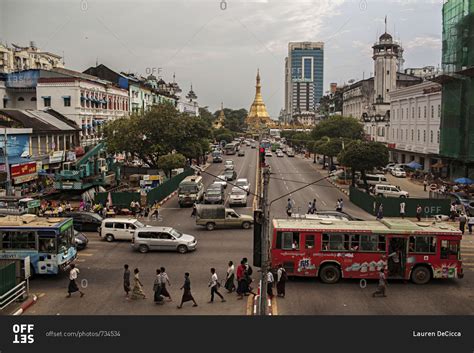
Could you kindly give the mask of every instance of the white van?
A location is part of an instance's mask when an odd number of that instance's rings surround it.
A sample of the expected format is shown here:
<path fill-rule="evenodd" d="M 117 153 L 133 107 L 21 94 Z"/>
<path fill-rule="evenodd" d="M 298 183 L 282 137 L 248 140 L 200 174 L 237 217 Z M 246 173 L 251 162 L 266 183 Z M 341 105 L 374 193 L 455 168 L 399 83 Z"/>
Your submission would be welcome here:
<path fill-rule="evenodd" d="M 366 178 L 367 182 L 368 185 L 372 185 L 374 186 L 378 184 L 389 184 L 388 180 L 387 179 L 383 174 L 366 174 Z M 357 182 L 359 186 L 363 186 L 365 184 L 361 176 Z"/>
<path fill-rule="evenodd" d="M 391 197 L 408 198 L 409 196 L 408 192 L 404 191 L 402 191 L 399 187 L 391 185 L 376 185 L 374 189 L 374 194 L 377 196 Z"/>
<path fill-rule="evenodd" d="M 204 196 L 204 187 L 203 180 L 201 176 L 188 176 L 179 184 L 178 191 L 178 202 L 180 207 L 187 206 L 192 206 L 194 203 L 202 201 Z"/>
<path fill-rule="evenodd" d="M 127 240 L 132 241 L 135 230 L 141 228 L 146 227 L 144 224 L 133 218 L 108 218 L 103 220 L 100 228 L 99 229 L 99 236 L 109 242 L 116 240 Z"/>

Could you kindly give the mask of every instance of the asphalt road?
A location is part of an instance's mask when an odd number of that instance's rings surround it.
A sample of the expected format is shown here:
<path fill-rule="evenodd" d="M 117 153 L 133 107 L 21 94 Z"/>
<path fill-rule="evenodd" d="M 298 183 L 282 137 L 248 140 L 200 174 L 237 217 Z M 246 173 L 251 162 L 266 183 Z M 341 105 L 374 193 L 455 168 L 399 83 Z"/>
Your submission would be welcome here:
<path fill-rule="evenodd" d="M 390 281 L 387 290 L 388 298 L 372 298 L 377 285 L 377 281 L 368 281 L 367 287 L 362 289 L 358 280 L 343 280 L 333 285 L 327 285 L 314 278 L 291 279 L 287 284 L 285 299 L 277 299 L 278 314 L 283 315 L 461 315 L 474 314 L 474 235 L 466 235 L 462 242 L 462 256 L 464 263 L 465 278 L 457 280 L 437 280 L 423 286 L 418 286 L 410 282 L 398 281 Z M 316 171 L 312 161 L 298 156 L 294 158 L 274 156 L 269 158 L 272 174 L 269 193 L 271 200 L 304 185 L 294 181 L 312 182 L 324 176 L 320 171 Z M 366 219 L 374 218 L 352 204 L 343 193 L 325 180 L 291 195 L 296 207 L 302 213 L 306 213 L 309 201 L 316 197 L 318 210 L 334 210 L 337 198 L 344 198 L 344 211 L 354 216 Z M 272 217 L 286 218 L 285 210 L 288 196 L 277 202 L 271 208 Z"/>
<path fill-rule="evenodd" d="M 237 300 L 235 294 L 224 294 L 228 302 L 222 304 L 218 299 L 212 304 L 207 303 L 210 297 L 208 285 L 211 267 L 216 267 L 219 279 L 224 279 L 228 261 L 232 260 L 237 265 L 243 257 L 252 258 L 252 230 L 232 229 L 208 231 L 196 226 L 191 214 L 191 208 L 179 208 L 176 195 L 161 208 L 162 222 L 145 222 L 161 226 L 172 226 L 185 233 L 195 235 L 198 240 L 197 250 L 183 255 L 170 252 L 151 252 L 144 254 L 133 251 L 129 242 L 119 242 L 109 243 L 100 240 L 97 233 L 87 233 L 90 240 L 89 247 L 79 253 L 77 265 L 80 270 L 79 282 L 87 286 L 83 291 L 87 294 L 82 298 L 74 294 L 72 298 L 66 298 L 68 281 L 66 276 L 40 277 L 31 281 L 31 290 L 39 296 L 38 302 L 27 311 L 27 315 L 128 315 L 174 315 L 178 314 L 207 315 L 227 314 L 232 315 L 246 315 L 247 300 Z M 140 270 L 140 276 L 148 299 L 137 301 L 127 301 L 124 297 L 122 282 L 123 264 L 128 263 L 132 271 L 137 266 Z M 170 290 L 173 302 L 157 306 L 152 301 L 152 287 L 155 270 L 161 266 L 165 267 L 172 283 Z M 238 176 L 248 178 L 253 192 L 255 185 L 257 150 L 245 147 L 246 153 L 245 157 L 227 156 L 223 159 L 234 159 Z M 189 302 L 180 311 L 175 307 L 180 301 L 182 293 L 179 289 L 182 285 L 185 272 L 190 272 L 192 291 L 199 306 L 193 308 Z M 224 169 L 224 164 L 211 164 L 206 172 L 218 176 Z M 248 198 L 247 208 L 234 208 L 237 212 L 251 215 L 253 197 Z M 205 185 L 211 184 L 215 178 L 202 172 Z M 228 195 L 232 186 L 228 185 L 226 192 Z M 259 274 L 255 270 L 254 277 Z"/>

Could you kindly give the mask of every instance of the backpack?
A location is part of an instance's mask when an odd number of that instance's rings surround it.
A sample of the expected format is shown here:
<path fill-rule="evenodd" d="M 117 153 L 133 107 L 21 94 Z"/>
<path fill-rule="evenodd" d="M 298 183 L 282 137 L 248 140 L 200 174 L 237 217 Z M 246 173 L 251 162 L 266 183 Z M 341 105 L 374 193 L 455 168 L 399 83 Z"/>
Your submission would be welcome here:
<path fill-rule="evenodd" d="M 248 267 L 246 271 L 248 276 L 251 276 L 253 272 L 252 268 L 249 264 Z"/>

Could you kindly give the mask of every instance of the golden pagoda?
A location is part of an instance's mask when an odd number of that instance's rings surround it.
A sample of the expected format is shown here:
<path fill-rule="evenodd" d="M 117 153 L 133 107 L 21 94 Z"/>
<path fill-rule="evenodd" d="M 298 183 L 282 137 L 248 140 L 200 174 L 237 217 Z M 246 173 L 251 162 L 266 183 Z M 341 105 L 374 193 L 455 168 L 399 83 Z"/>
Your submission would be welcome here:
<path fill-rule="evenodd" d="M 221 101 L 221 110 L 219 115 L 217 119 L 214 121 L 213 126 L 214 129 L 220 129 L 224 127 L 225 117 L 223 104 Z"/>
<path fill-rule="evenodd" d="M 256 92 L 254 101 L 251 106 L 246 120 L 247 125 L 248 123 L 249 129 L 257 130 L 270 124 L 271 120 L 266 108 L 265 104 L 261 95 L 261 88 L 259 71 L 258 69 L 256 80 Z"/>

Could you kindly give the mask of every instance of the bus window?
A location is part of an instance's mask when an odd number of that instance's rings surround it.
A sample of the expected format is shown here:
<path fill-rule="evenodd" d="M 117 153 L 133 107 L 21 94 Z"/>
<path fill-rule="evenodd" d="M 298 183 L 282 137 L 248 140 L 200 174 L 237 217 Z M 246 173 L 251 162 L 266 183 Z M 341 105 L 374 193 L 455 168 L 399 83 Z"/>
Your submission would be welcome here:
<path fill-rule="evenodd" d="M 12 232 L 12 248 L 15 249 L 36 249 L 36 240 L 35 233 L 33 232 Z"/>
<path fill-rule="evenodd" d="M 459 245 L 457 241 L 450 241 L 449 244 L 449 255 L 452 256 L 456 256 L 457 259 L 460 259 L 459 249 Z"/>
<path fill-rule="evenodd" d="M 452 257 L 459 258 L 459 249 L 457 241 L 453 241 L 443 240 L 441 242 L 440 257 L 441 259 L 445 259 L 452 258 Z"/>
<path fill-rule="evenodd" d="M 292 250 L 293 238 L 294 234 L 293 232 L 278 232 L 277 235 L 277 249 L 288 250 Z M 298 234 L 299 233 L 294 233 L 296 234 Z"/>
<path fill-rule="evenodd" d="M 350 250 L 353 251 L 358 251 L 360 248 L 360 236 L 358 235 L 349 235 L 350 239 Z"/>
<path fill-rule="evenodd" d="M 414 237 L 410 237 L 409 247 L 411 252 L 418 253 L 436 253 L 436 237 L 424 236 L 418 236 Z"/>
<path fill-rule="evenodd" d="M 55 239 L 50 237 L 44 237 L 40 236 L 39 239 L 39 251 L 41 252 L 52 253 L 56 253 L 56 248 Z"/>
<path fill-rule="evenodd" d="M 378 236 L 376 235 L 361 235 L 360 248 L 361 251 L 369 251 L 373 252 L 378 251 Z"/>
<path fill-rule="evenodd" d="M 349 250 L 349 235 L 345 234 L 323 234 L 323 239 L 322 250 L 325 251 L 345 251 Z"/>
<path fill-rule="evenodd" d="M 1 239 L 2 237 L 1 248 L 4 249 L 10 249 L 11 247 L 11 233 L 9 232 L 1 232 Z"/>
<path fill-rule="evenodd" d="M 315 236 L 313 235 L 306 235 L 305 240 L 305 249 L 314 249 L 315 241 Z"/>
<path fill-rule="evenodd" d="M 386 240 L 385 236 L 381 235 L 379 235 L 378 238 L 378 251 L 383 252 L 387 251 L 386 250 Z"/>

